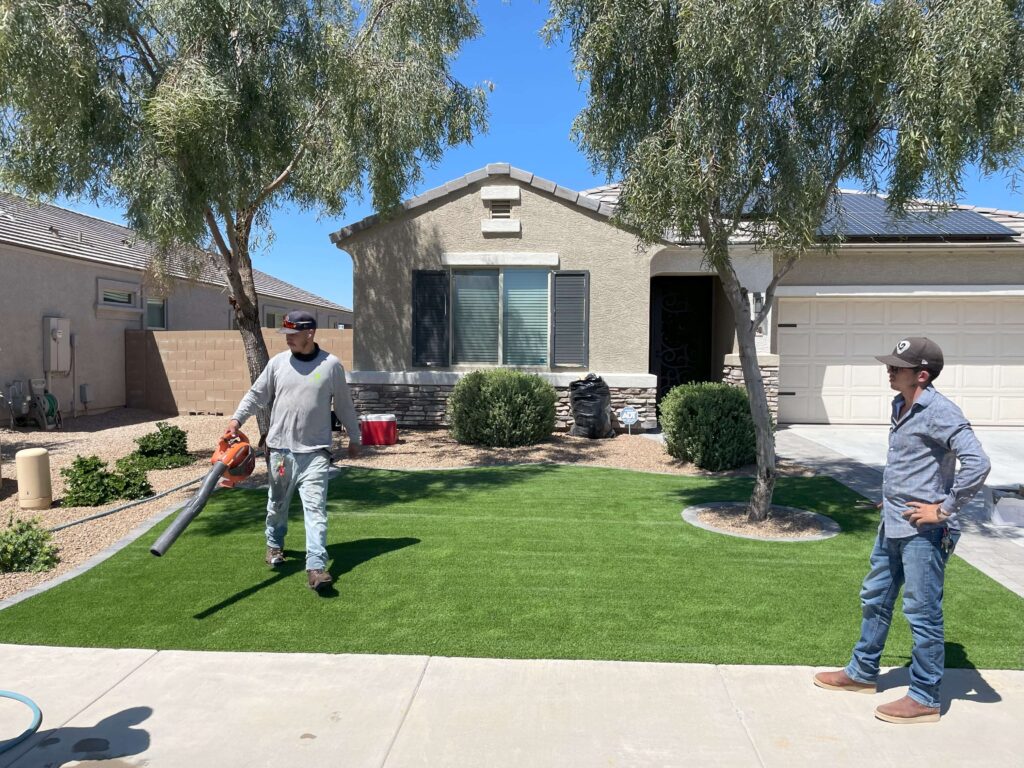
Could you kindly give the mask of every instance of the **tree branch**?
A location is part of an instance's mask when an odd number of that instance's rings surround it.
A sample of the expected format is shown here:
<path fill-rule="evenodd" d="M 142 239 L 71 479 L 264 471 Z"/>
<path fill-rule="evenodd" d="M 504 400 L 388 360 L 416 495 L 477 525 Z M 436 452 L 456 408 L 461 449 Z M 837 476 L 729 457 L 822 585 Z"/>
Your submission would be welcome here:
<path fill-rule="evenodd" d="M 258 194 L 251 207 L 254 211 L 272 194 L 285 183 L 306 152 L 309 134 L 320 118 L 327 105 L 326 96 L 315 106 L 310 117 L 299 133 L 301 138 L 296 150 L 288 164 L 274 179 L 264 186 Z M 373 15 L 364 25 L 358 35 L 350 53 L 354 56 L 380 23 L 384 16 L 398 0 L 386 0 L 378 6 Z"/>
<path fill-rule="evenodd" d="M 231 262 L 231 251 L 224 239 L 214 213 L 210 207 L 206 206 L 204 210 L 204 217 L 208 227 L 219 250 L 228 266 Z"/>
<path fill-rule="evenodd" d="M 783 264 L 773 277 L 765 291 L 763 303 L 761 310 L 757 313 L 753 320 L 752 324 L 755 329 L 765 321 L 774 301 L 775 292 L 780 281 L 792 269 L 799 257 L 800 253 L 794 253 L 787 257 Z"/>

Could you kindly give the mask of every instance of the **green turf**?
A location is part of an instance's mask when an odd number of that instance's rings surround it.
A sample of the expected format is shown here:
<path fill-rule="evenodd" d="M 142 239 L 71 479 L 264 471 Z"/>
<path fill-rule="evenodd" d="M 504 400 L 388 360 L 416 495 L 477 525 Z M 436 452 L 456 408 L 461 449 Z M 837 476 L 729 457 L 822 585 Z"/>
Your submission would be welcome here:
<path fill-rule="evenodd" d="M 876 529 L 877 511 L 858 505 L 859 497 L 828 478 L 785 478 L 778 483 L 777 503 L 816 510 L 837 519 L 845 532 L 829 541 L 773 544 L 712 534 L 684 523 L 681 509 L 702 501 L 745 499 L 750 491 L 749 479 L 666 476 L 581 467 L 525 466 L 424 473 L 347 470 L 330 485 L 329 552 L 338 590 L 322 598 L 305 588 L 301 511 L 293 505 L 287 566 L 275 573 L 262 564 L 264 492 L 236 491 L 218 494 L 165 557 L 154 559 L 147 551 L 163 525 L 88 573 L 0 613 L 0 642 L 33 644 L 192 649 L 426 654 L 520 658 L 628 659 L 728 663 L 833 665 L 845 662 L 859 630 L 858 590 Z M 946 575 L 948 664 L 984 668 L 1024 667 L 1024 601 L 957 558 Z M 894 624 L 884 664 L 905 664 L 911 644 L 903 617 Z"/>

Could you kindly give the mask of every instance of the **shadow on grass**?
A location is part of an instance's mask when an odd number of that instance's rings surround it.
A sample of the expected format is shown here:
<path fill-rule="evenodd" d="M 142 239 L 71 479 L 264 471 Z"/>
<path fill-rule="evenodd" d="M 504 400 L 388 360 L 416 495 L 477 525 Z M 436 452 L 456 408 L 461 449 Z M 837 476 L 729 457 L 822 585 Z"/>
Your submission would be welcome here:
<path fill-rule="evenodd" d="M 332 480 L 328 489 L 328 504 L 356 505 L 360 511 L 371 511 L 404 503 L 430 501 L 439 503 L 457 500 L 463 496 L 513 484 L 525 482 L 559 469 L 558 465 L 529 465 L 457 470 L 422 471 L 418 472 L 390 471 L 343 467 L 340 476 Z M 266 490 L 237 489 L 227 493 L 215 494 L 210 500 L 205 511 L 192 526 L 207 537 L 225 535 L 251 526 L 265 513 Z M 301 503 L 296 492 L 290 508 L 290 515 L 301 514 Z"/>
<path fill-rule="evenodd" d="M 981 673 L 970 660 L 963 645 L 957 643 L 945 642 L 945 670 L 940 692 L 941 714 L 947 714 L 953 700 L 959 700 L 983 704 L 992 704 L 1002 701 L 1002 697 L 985 679 Z M 910 660 L 908 659 L 905 666 L 887 671 L 878 677 L 878 692 L 910 685 Z"/>
<path fill-rule="evenodd" d="M 402 538 L 370 538 L 328 545 L 329 571 L 335 579 L 353 570 L 361 564 L 381 555 L 420 543 L 420 539 L 408 537 Z M 230 606 L 235 604 L 288 577 L 305 570 L 305 552 L 288 550 L 286 554 L 288 558 L 284 564 L 274 569 L 271 575 L 262 581 L 234 594 L 194 615 L 194 619 L 205 619 Z M 335 597 L 339 594 L 333 586 L 320 592 L 321 597 Z"/>

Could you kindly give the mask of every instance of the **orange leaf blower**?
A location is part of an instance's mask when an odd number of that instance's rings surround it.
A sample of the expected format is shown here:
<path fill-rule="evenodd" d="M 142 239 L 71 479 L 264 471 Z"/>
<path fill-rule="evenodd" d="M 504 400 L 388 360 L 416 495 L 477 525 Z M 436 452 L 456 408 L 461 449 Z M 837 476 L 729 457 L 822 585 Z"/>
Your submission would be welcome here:
<path fill-rule="evenodd" d="M 189 524 L 203 509 L 215 487 L 231 487 L 250 476 L 255 467 L 255 452 L 245 435 L 239 431 L 235 437 L 228 431 L 220 438 L 217 449 L 211 457 L 212 466 L 198 492 L 182 509 L 178 516 L 150 548 L 150 552 L 157 557 L 164 555 Z"/>

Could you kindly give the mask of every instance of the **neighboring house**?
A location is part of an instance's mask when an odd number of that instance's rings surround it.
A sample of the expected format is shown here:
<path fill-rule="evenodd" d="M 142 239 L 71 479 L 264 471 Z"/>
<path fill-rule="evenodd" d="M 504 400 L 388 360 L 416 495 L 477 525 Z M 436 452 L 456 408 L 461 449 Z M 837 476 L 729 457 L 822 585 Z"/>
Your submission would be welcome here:
<path fill-rule="evenodd" d="M 48 378 L 65 415 L 83 406 L 82 395 L 86 394 L 90 411 L 125 405 L 125 329 L 184 330 L 223 330 L 231 328 L 234 320 L 222 277 L 209 265 L 197 280 L 173 279 L 173 289 L 164 295 L 152 291 L 144 278 L 155 249 L 128 228 L 55 206 L 33 204 L 21 198 L 0 193 L 0 387 L 6 395 L 9 382 Z M 261 319 L 266 327 L 278 327 L 284 314 L 294 307 L 315 312 L 322 327 L 352 326 L 352 311 L 254 269 Z M 47 376 L 45 367 L 51 352 L 50 325 L 57 331 L 67 330 L 67 337 L 53 342 L 53 372 Z M 64 323 L 51 323 L 50 318 L 61 318 Z M 74 352 L 74 371 L 68 358 Z"/>
<path fill-rule="evenodd" d="M 354 331 L 354 390 L 363 409 L 396 412 L 404 423 L 439 423 L 446 395 L 460 375 L 475 368 L 503 365 L 540 373 L 564 393 L 569 382 L 593 370 L 612 387 L 614 408 L 629 402 L 640 407 L 645 424 L 653 426 L 655 400 L 676 383 L 686 381 L 741 380 L 732 315 L 718 278 L 704 263 L 700 243 L 674 238 L 641 250 L 634 236 L 609 224 L 618 196 L 617 184 L 579 193 L 500 162 L 480 169 L 407 201 L 396 217 L 370 217 L 333 233 L 331 241 L 353 257 L 355 303 L 361 319 Z M 823 224 L 826 235 L 840 225 L 845 241 L 836 255 L 809 255 L 786 276 L 757 346 L 771 401 L 781 422 L 886 423 L 891 395 L 883 368 L 872 356 L 888 352 L 902 336 L 928 334 L 944 347 L 949 363 L 939 383 L 976 424 L 1024 425 L 1024 215 L 964 207 L 938 217 L 921 212 L 893 222 L 877 195 L 843 193 L 843 219 Z M 773 254 L 739 241 L 733 247 L 734 266 L 754 305 L 760 302 L 773 273 Z M 563 396 L 559 417 L 564 424 L 569 413 Z"/>

